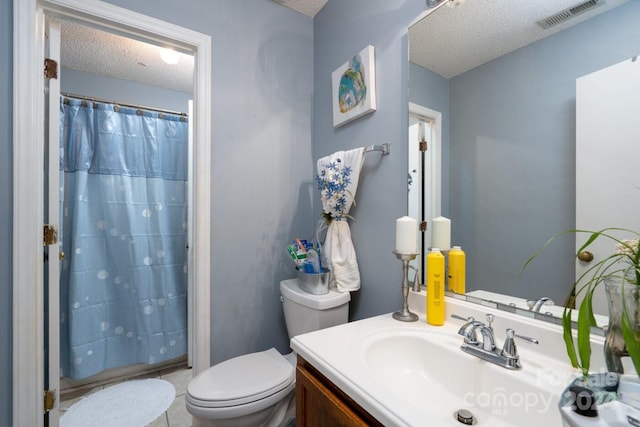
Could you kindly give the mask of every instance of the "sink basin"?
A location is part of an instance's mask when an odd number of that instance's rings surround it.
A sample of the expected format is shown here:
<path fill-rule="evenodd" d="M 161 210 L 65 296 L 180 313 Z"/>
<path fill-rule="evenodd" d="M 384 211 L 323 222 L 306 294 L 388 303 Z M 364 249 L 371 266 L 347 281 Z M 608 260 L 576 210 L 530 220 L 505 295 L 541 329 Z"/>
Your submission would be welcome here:
<path fill-rule="evenodd" d="M 511 328 L 523 335 L 539 339 L 539 345 L 516 341 L 522 364 L 522 370 L 511 371 L 468 354 L 459 349 L 464 339 L 456 333 L 463 322 L 450 319 L 443 326 L 435 327 L 427 324 L 424 312 L 418 312 L 420 317 L 414 324 L 394 320 L 391 313 L 360 320 L 294 337 L 291 342 L 291 348 L 363 409 L 385 426 L 408 427 L 427 425 L 441 427 L 462 427 L 454 417 L 454 412 L 464 409 L 471 411 L 479 427 L 558 427 L 563 425 L 557 404 L 563 391 L 579 374 L 567 361 L 560 326 L 505 313 L 495 317 L 493 325 L 498 347 L 503 345 L 506 328 Z M 484 318 L 491 311 L 475 304 L 447 298 L 447 311 L 462 317 Z M 603 337 L 592 338 L 594 369 L 604 369 Z M 424 307 L 425 292 L 412 293 L 414 307 Z"/>
<path fill-rule="evenodd" d="M 401 330 L 377 331 L 365 337 L 360 343 L 360 357 L 367 373 L 376 383 L 414 407 L 422 409 L 428 408 L 429 418 L 436 425 L 462 426 L 455 418 L 455 412 L 463 408 L 472 412 L 478 426 L 504 426 L 533 427 L 542 425 L 559 427 L 562 423 L 557 407 L 561 392 L 567 384 L 566 372 L 552 372 L 550 367 L 523 360 L 523 370 L 511 371 L 484 361 L 461 350 L 462 337 L 452 334 L 450 330 L 441 332 L 437 329 L 407 328 Z"/>

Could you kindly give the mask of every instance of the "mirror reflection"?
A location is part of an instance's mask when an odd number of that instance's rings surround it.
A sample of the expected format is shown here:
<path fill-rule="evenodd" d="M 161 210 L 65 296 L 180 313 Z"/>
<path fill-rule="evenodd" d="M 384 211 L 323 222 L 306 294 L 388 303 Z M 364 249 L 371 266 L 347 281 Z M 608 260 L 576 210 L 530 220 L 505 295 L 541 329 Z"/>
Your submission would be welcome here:
<path fill-rule="evenodd" d="M 588 80 L 616 64 L 633 62 L 640 51 L 640 2 L 618 0 L 577 2 L 573 0 L 470 0 L 446 2 L 409 28 L 409 215 L 430 221 L 439 214 L 451 219 L 451 245 L 460 245 L 466 254 L 466 293 L 481 302 L 500 301 L 501 307 L 530 315 L 539 310 L 539 317 L 560 315 L 577 275 L 589 267 L 587 263 L 575 261 L 576 248 L 582 245 L 586 236 L 569 234 L 557 239 L 522 271 L 527 260 L 553 235 L 578 227 L 590 229 L 619 225 L 616 207 L 597 202 L 615 186 L 603 182 L 593 189 L 593 181 L 576 173 L 601 177 L 618 168 L 620 158 L 639 158 L 627 146 L 612 148 L 610 140 L 640 137 L 638 126 L 628 135 L 629 120 L 607 125 L 610 138 L 600 139 L 600 149 L 588 156 L 597 160 L 597 167 L 580 167 L 587 162 L 580 149 L 581 122 L 602 123 L 601 113 L 581 117 L 580 105 L 591 97 L 588 87 L 583 94 L 575 90 L 579 81 Z M 435 159 L 415 154 L 420 136 L 426 133 L 426 142 L 435 148 Z M 581 222 L 583 206 L 604 205 L 595 222 Z M 603 296 L 597 309 L 599 325 L 606 324 L 606 303 Z M 428 232 L 424 234 L 423 258 L 432 242 Z M 606 247 L 594 255 L 596 262 L 614 249 Z M 640 187 L 640 178 L 627 187 Z M 613 160 L 602 160 L 604 155 L 613 155 Z"/>

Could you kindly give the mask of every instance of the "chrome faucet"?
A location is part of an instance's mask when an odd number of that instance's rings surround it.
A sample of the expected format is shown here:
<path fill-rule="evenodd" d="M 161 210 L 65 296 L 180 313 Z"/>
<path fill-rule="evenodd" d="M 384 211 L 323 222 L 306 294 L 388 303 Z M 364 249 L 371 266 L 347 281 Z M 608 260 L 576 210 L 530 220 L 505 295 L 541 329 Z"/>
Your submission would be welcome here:
<path fill-rule="evenodd" d="M 459 329 L 458 334 L 463 336 L 464 341 L 461 349 L 466 352 L 487 361 L 508 369 L 517 370 L 522 368 L 514 338 L 516 337 L 538 345 L 538 340 L 528 337 L 515 334 L 514 330 L 509 328 L 506 331 L 507 337 L 504 343 L 502 350 L 497 350 L 493 329 L 490 325 L 494 317 L 491 313 L 487 315 L 489 326 L 471 317 L 467 318 L 452 314 L 453 318 L 464 320 L 466 323 Z M 482 340 L 478 341 L 478 333 L 480 334 Z"/>
<path fill-rule="evenodd" d="M 530 300 L 526 301 L 530 311 L 536 312 L 540 312 L 541 309 L 543 305 L 554 305 L 554 302 L 548 297 L 542 297 L 537 300 L 537 301 Z"/>
<path fill-rule="evenodd" d="M 484 325 L 482 322 L 474 320 L 474 317 L 465 318 L 458 316 L 454 314 L 452 317 L 467 321 L 458 331 L 458 334 L 464 336 L 464 342 L 468 344 L 477 344 L 478 342 L 476 334 L 476 330 L 480 325 Z"/>
<path fill-rule="evenodd" d="M 482 350 L 490 352 L 494 352 L 496 348 L 495 341 L 494 333 L 492 328 L 491 328 L 483 324 L 476 327 L 477 331 L 479 331 L 482 337 Z"/>

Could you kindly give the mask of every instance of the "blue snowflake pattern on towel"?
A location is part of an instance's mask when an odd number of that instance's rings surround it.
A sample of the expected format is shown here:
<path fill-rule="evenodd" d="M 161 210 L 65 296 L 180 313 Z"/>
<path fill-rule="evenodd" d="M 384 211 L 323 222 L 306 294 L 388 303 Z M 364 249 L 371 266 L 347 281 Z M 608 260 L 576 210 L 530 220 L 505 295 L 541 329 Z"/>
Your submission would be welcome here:
<path fill-rule="evenodd" d="M 353 169 L 349 166 L 345 166 L 341 159 L 337 159 L 326 164 L 326 168 L 320 171 L 316 178 L 318 188 L 321 192 L 321 197 L 326 201 L 330 201 L 331 211 L 324 213 L 330 215 L 332 219 L 340 221 L 344 215 L 345 217 L 350 207 L 347 197 L 351 197 L 351 193 L 347 190 L 352 181 L 351 175 Z"/>

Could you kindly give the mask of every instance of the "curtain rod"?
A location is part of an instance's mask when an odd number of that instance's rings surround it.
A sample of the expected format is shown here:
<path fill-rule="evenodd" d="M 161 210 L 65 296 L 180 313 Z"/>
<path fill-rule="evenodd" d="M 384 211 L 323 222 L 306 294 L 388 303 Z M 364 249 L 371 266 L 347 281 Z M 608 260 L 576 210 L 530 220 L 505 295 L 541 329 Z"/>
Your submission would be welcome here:
<path fill-rule="evenodd" d="M 111 104 L 117 105 L 123 107 L 135 108 L 136 109 L 141 109 L 180 116 L 184 117 L 188 117 L 188 113 L 179 112 L 163 109 L 152 107 L 136 105 L 118 102 L 112 100 L 108 100 L 94 97 L 91 97 L 61 92 L 61 96 L 72 98 L 88 101 L 95 102 Z"/>

